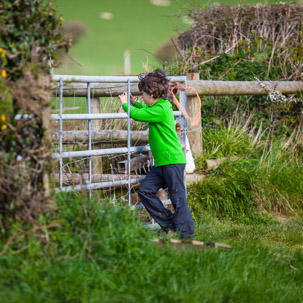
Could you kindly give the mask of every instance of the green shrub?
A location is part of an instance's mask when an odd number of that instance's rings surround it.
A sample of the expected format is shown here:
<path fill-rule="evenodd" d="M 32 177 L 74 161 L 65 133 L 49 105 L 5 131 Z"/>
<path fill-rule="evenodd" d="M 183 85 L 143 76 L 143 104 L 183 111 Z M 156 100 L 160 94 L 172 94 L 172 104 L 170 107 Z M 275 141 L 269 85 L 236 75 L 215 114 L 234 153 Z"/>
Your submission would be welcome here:
<path fill-rule="evenodd" d="M 240 5 L 236 7 L 217 5 L 206 7 L 195 6 L 187 12 L 186 17 L 192 19 L 194 22 L 190 29 L 179 36 L 180 56 L 174 61 L 164 63 L 164 67 L 170 75 L 192 73 L 199 73 L 201 80 L 248 81 L 253 81 L 257 78 L 262 81 L 293 80 L 302 80 L 303 63 L 302 56 L 302 20 L 303 5 L 294 3 L 280 3 L 273 5 Z M 208 124 L 219 123 L 225 118 L 232 115 L 235 110 L 255 112 L 258 120 L 263 119 L 263 123 L 272 128 L 272 134 L 282 135 L 284 126 L 292 128 L 302 123 L 302 97 L 299 93 L 297 97 L 299 102 L 293 103 L 272 103 L 268 96 L 252 96 L 246 97 L 240 96 L 204 97 L 202 104 L 202 125 L 208 127 Z"/>
<path fill-rule="evenodd" d="M 61 34 L 62 18 L 58 17 L 53 1 L 35 0 L 19 0 L 13 1 L 3 0 L 0 4 L 0 64 L 0 113 L 1 117 L 0 128 L 0 218 L 1 226 L 8 228 L 10 220 L 21 219 L 27 222 L 33 222 L 39 214 L 43 212 L 48 206 L 49 181 L 47 177 L 51 169 L 49 150 L 50 144 L 48 136 L 50 128 L 49 124 L 50 86 L 50 73 L 52 65 L 56 64 L 58 49 L 69 46 L 69 41 Z M 29 114 L 28 118 L 14 119 L 17 114 Z"/>

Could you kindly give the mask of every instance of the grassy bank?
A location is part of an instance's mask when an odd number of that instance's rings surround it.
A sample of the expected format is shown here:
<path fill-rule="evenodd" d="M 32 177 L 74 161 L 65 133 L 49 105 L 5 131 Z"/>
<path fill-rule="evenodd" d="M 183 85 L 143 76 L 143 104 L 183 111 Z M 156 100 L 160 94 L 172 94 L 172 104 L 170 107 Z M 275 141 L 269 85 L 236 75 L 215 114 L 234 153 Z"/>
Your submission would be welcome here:
<path fill-rule="evenodd" d="M 194 214 L 199 217 L 199 212 L 205 210 L 213 212 L 218 216 L 224 216 L 236 218 L 240 215 L 250 215 L 265 212 L 272 214 L 277 213 L 294 217 L 302 215 L 303 207 L 303 184 L 302 145 L 301 141 L 302 131 L 300 126 L 291 131 L 291 134 L 277 136 L 270 140 L 269 129 L 262 127 L 262 122 L 257 129 L 255 124 L 250 122 L 252 116 L 229 119 L 228 125 L 205 128 L 203 132 L 203 143 L 204 147 L 203 156 L 196 158 L 197 170 L 205 175 L 203 181 L 188 188 L 189 201 Z M 220 163 L 211 167 L 207 165 L 207 159 L 219 159 Z"/>
<path fill-rule="evenodd" d="M 137 219 L 136 214 L 126 207 L 109 205 L 100 206 L 100 201 L 88 200 L 80 195 L 65 195 L 57 195 L 56 204 L 57 209 L 45 217 L 40 217 L 39 224 L 33 229 L 28 230 L 23 226 L 16 226 L 12 232 L 9 245 L 7 241 L 1 240 L 0 275 L 0 302 L 155 302 L 296 302 L 303 296 L 302 245 L 302 232 L 303 223 L 301 219 L 291 220 L 285 223 L 279 223 L 273 217 L 258 216 L 235 222 L 227 219 L 219 220 L 205 213 L 196 221 L 197 239 L 230 243 L 234 246 L 232 250 L 212 249 L 205 249 L 201 251 L 181 251 L 167 247 L 159 248 L 148 240 L 154 236 L 151 231 L 147 231 Z"/>

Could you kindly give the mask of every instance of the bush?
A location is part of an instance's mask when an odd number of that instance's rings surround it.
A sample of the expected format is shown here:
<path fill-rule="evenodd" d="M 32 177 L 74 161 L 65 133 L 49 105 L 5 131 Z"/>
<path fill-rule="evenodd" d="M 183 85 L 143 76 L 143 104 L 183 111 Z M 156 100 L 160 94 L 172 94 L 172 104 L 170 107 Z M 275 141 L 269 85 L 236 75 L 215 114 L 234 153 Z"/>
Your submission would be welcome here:
<path fill-rule="evenodd" d="M 177 60 L 163 64 L 169 74 L 199 73 L 202 80 L 253 81 L 257 78 L 262 81 L 267 80 L 271 81 L 282 80 L 302 80 L 303 68 L 302 43 L 303 33 L 302 20 L 303 6 L 295 3 L 280 3 L 271 6 L 263 5 L 228 7 L 230 6 L 214 6 L 205 8 L 194 7 L 184 15 L 194 21 L 190 29 L 179 36 L 180 53 Z M 218 97 L 204 97 L 202 111 L 203 123 L 212 123 L 214 116 L 219 120 L 228 115 L 232 115 L 234 109 L 255 111 L 276 133 L 281 134 L 281 124 L 291 127 L 302 123 L 302 97 L 298 94 L 297 98 L 299 102 L 284 104 L 274 104 L 268 96 L 252 96 L 248 98 L 240 96 Z"/>
<path fill-rule="evenodd" d="M 190 29 L 179 36 L 179 45 L 183 52 L 181 65 L 185 68 L 184 72 L 201 72 L 201 79 L 243 80 L 250 81 L 255 75 L 262 80 L 268 79 L 273 80 L 281 79 L 288 80 L 297 80 L 301 78 L 303 69 L 302 52 L 302 39 L 303 35 L 302 22 L 303 6 L 295 3 L 281 3 L 270 6 L 266 5 L 242 6 L 232 7 L 219 5 L 207 8 L 193 8 L 185 16 L 195 21 Z"/>
<path fill-rule="evenodd" d="M 7 226 L 10 219 L 22 218 L 26 222 L 33 221 L 37 215 L 47 208 L 49 186 L 47 176 L 50 170 L 49 141 L 47 137 L 49 129 L 49 112 L 50 94 L 49 90 L 50 80 L 49 76 L 51 67 L 50 62 L 57 62 L 57 50 L 70 44 L 61 34 L 62 18 L 58 17 L 52 1 L 36 0 L 21 0 L 11 1 L 3 0 L 0 4 L 0 25 L 1 29 L 0 44 L 1 75 L 0 80 L 0 112 L 1 116 L 0 145 L 0 218 L 2 226 Z M 29 118 L 15 119 L 16 114 L 29 114 Z"/>

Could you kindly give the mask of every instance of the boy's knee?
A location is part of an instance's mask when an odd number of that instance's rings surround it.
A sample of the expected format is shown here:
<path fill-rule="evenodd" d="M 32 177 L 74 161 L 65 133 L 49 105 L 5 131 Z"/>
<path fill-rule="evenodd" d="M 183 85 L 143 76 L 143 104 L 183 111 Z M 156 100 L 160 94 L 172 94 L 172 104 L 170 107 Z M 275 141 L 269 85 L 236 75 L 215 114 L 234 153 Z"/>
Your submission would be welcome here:
<path fill-rule="evenodd" d="M 146 196 L 147 192 L 146 189 L 142 183 L 138 190 L 138 194 L 141 199 L 143 197 Z"/>
<path fill-rule="evenodd" d="M 138 190 L 138 194 L 141 200 L 145 197 L 148 198 L 155 196 L 157 192 L 156 193 L 154 189 L 149 187 L 150 186 L 145 186 L 144 183 L 142 183 Z"/>
<path fill-rule="evenodd" d="M 140 198 L 142 197 L 142 193 L 143 193 L 141 186 L 140 186 L 138 190 L 138 194 Z"/>

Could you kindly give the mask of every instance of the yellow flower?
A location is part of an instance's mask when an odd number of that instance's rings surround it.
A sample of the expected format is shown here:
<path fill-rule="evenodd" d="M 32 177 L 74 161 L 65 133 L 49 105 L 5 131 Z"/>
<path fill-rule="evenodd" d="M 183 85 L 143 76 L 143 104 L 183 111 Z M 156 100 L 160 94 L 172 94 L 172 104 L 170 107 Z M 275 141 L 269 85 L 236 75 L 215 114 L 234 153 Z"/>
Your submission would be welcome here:
<path fill-rule="evenodd" d="M 0 52 L 2 52 L 2 48 L 0 48 Z"/>
<path fill-rule="evenodd" d="M 5 124 L 1 126 L 1 131 L 5 131 L 7 128 L 7 126 Z"/>
<path fill-rule="evenodd" d="M 1 51 L 1 58 L 4 58 L 6 54 L 6 52 L 5 51 Z"/>
<path fill-rule="evenodd" d="M 6 121 L 6 117 L 5 114 L 1 114 L 0 119 L 1 122 L 5 122 Z"/>
<path fill-rule="evenodd" d="M 1 76 L 4 78 L 6 78 L 7 75 L 6 70 L 2 69 L 1 72 Z"/>

